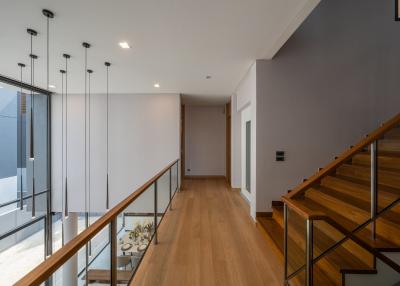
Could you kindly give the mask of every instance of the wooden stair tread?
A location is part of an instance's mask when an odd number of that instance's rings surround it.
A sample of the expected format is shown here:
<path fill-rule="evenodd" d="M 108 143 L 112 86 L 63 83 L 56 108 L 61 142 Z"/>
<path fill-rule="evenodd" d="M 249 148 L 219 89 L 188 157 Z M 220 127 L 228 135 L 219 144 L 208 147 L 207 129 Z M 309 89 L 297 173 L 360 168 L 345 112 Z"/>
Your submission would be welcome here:
<path fill-rule="evenodd" d="M 283 241 L 284 231 L 280 224 L 273 219 L 269 217 L 260 217 L 256 219 L 263 228 L 269 235 L 275 244 L 283 255 Z M 304 259 L 305 255 L 303 250 L 292 240 L 288 237 L 289 243 L 288 241 L 289 249 L 290 253 L 295 255 L 290 255 L 289 262 L 289 273 L 293 272 L 296 269 L 305 263 Z M 323 285 L 332 286 L 336 285 L 326 275 L 324 271 L 318 265 L 314 267 L 314 286 Z M 296 276 L 290 280 L 293 285 L 304 285 L 304 270 Z M 297 261 L 293 261 L 294 258 Z"/>
<path fill-rule="evenodd" d="M 370 181 L 359 179 L 360 178 L 351 177 L 341 174 L 335 174 L 334 177 L 339 178 L 346 181 L 354 183 L 360 185 L 365 186 L 365 189 L 366 187 L 369 192 L 370 188 Z M 396 197 L 400 198 L 400 194 L 399 189 L 386 186 L 382 185 L 378 185 L 378 192 L 380 193 L 384 192 L 385 193 L 390 193 Z"/>
<path fill-rule="evenodd" d="M 325 188 L 317 187 L 319 188 L 314 188 L 310 189 L 305 193 L 305 197 L 310 199 L 320 204 L 325 206 L 325 209 L 329 209 L 334 212 L 339 211 L 347 215 L 347 219 L 350 220 L 357 225 L 363 223 L 368 220 L 370 216 L 369 213 L 359 208 L 337 198 L 333 196 L 329 193 L 325 191 Z"/>
<path fill-rule="evenodd" d="M 381 169 L 386 170 L 395 170 L 399 171 L 400 169 L 400 153 L 384 153 L 382 154 L 378 154 L 378 168 Z M 355 165 L 358 165 L 370 167 L 371 159 L 370 153 L 363 152 L 365 153 L 360 153 L 355 155 L 352 159 L 352 163 Z"/>
<path fill-rule="evenodd" d="M 283 245 L 284 241 L 284 229 L 273 219 L 269 217 L 258 217 L 257 220 L 261 227 L 265 230 L 279 250 L 283 255 L 284 247 Z M 288 256 L 289 256 L 288 263 L 289 274 L 305 264 L 305 258 L 304 260 L 305 255 L 304 251 L 288 236 L 288 247 L 289 251 Z"/>
<path fill-rule="evenodd" d="M 366 213 L 367 217 L 369 218 L 370 211 L 371 207 L 370 198 L 370 190 L 363 189 L 353 190 L 351 192 L 344 187 L 340 187 L 330 184 L 323 183 L 323 186 L 319 188 L 322 192 L 337 199 L 337 200 L 342 201 L 359 209 Z M 378 195 L 378 209 L 379 211 L 399 198 L 389 193 L 380 192 Z M 386 220 L 400 225 L 400 209 L 394 209 L 390 210 L 383 216 Z"/>
<path fill-rule="evenodd" d="M 352 197 L 365 202 L 370 202 L 370 185 L 364 184 L 358 181 L 355 181 L 350 178 L 335 176 L 328 176 L 321 180 L 321 185 L 330 189 L 341 193 L 347 196 L 347 198 Z M 396 200 L 400 197 L 400 193 L 397 195 L 392 192 L 385 190 L 385 188 L 378 187 L 379 197 L 379 207 L 383 208 Z"/>
<path fill-rule="evenodd" d="M 332 210 L 310 199 L 306 198 L 303 200 L 297 200 L 297 202 L 312 210 L 318 210 L 323 212 L 334 220 L 339 224 L 349 231 L 354 230 L 358 225 L 344 216 L 346 213 L 339 213 Z M 379 245 L 384 246 L 388 246 L 397 247 L 396 243 L 388 241 L 377 232 L 377 240 L 373 243 L 371 239 L 372 235 L 371 230 L 367 228 L 363 228 L 357 232 L 357 236 L 367 243 L 373 247 L 377 247 Z"/>
<path fill-rule="evenodd" d="M 321 265 L 322 270 L 327 273 L 331 280 L 339 285 L 341 281 L 341 274 L 344 270 L 365 271 L 371 271 L 373 264 L 373 257 L 370 253 L 351 241 L 345 242 L 352 245 L 351 252 L 343 246 L 338 246 L 335 250 L 330 253 Z M 333 245 L 343 237 L 343 235 L 341 235 L 335 239 L 325 233 L 327 225 L 325 223 L 325 229 L 320 222 L 314 222 L 314 250 L 313 248 L 314 258 L 318 256 Z M 290 216 L 293 218 L 289 227 L 295 228 L 288 232 L 293 236 L 295 231 L 303 238 L 301 245 L 299 246 L 304 252 L 305 244 L 305 234 L 304 236 L 305 221 L 298 217 Z M 298 242 L 298 238 L 293 240 Z"/>
<path fill-rule="evenodd" d="M 370 182 L 370 168 L 368 167 L 356 165 L 346 164 L 341 165 L 336 171 L 337 174 L 344 175 L 348 177 L 355 178 L 365 181 Z M 387 186 L 393 188 L 400 189 L 400 173 L 398 172 L 382 170 L 378 170 L 378 180 L 380 185 Z"/>

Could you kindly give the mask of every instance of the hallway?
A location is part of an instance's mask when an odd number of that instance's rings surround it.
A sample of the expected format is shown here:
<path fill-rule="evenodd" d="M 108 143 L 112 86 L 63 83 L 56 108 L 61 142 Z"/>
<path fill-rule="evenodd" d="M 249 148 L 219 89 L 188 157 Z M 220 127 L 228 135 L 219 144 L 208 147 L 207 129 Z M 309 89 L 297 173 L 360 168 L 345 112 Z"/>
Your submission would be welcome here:
<path fill-rule="evenodd" d="M 178 193 L 173 201 L 173 210 L 167 213 L 159 230 L 159 242 L 157 246 L 151 245 L 131 285 L 172 285 L 176 286 L 181 285 L 189 286 L 196 285 L 247 285 L 251 286 L 262 285 L 282 285 L 283 274 L 280 262 L 276 256 L 273 249 L 262 236 L 249 216 L 248 206 L 238 192 L 228 189 L 224 179 L 204 180 L 187 180 L 183 182 L 182 191 Z"/>

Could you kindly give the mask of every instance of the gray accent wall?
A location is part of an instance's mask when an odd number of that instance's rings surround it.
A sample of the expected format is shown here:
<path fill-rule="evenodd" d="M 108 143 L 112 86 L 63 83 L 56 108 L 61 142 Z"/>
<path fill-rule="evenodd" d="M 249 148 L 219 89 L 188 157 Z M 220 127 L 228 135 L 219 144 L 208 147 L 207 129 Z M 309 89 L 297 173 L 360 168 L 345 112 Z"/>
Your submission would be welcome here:
<path fill-rule="evenodd" d="M 382 122 L 400 111 L 400 97 L 398 93 L 400 82 L 400 22 L 394 22 L 394 0 L 323 0 L 288 41 L 273 60 L 261 60 L 257 61 L 257 192 L 257 212 L 270 210 L 271 200 L 278 200 L 288 190 L 300 184 L 303 179 L 308 177 L 324 166 L 351 145 L 357 142 L 366 134 L 377 127 Z M 286 154 L 286 162 L 275 162 L 275 154 L 276 150 L 284 150 Z"/>

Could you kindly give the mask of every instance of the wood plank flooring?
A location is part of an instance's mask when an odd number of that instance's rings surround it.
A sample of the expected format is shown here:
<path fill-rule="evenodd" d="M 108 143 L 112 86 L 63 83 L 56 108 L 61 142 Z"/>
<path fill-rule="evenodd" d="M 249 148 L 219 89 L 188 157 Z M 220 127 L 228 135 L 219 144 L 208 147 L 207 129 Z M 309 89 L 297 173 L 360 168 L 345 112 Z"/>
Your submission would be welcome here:
<path fill-rule="evenodd" d="M 267 242 L 250 217 L 248 206 L 239 193 L 228 188 L 224 180 L 218 179 L 207 179 L 202 180 L 186 180 L 183 185 L 182 191 L 176 194 L 173 204 L 173 210 L 167 213 L 159 229 L 159 245 L 151 245 L 131 285 L 159 286 L 163 285 L 186 286 L 205 285 L 209 286 L 218 285 L 252 286 L 263 285 L 282 285 L 283 272 L 282 263 L 277 256 L 273 245 Z"/>

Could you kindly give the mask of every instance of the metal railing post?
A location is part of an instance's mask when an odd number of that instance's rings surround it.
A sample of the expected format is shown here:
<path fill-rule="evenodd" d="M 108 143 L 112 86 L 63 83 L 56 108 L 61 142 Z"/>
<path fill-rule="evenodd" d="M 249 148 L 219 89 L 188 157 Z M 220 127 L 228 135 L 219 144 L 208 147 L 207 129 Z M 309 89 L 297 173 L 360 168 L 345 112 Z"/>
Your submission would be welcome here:
<path fill-rule="evenodd" d="M 110 226 L 110 236 L 111 254 L 111 270 L 110 268 L 111 274 L 111 284 L 112 286 L 116 286 L 117 284 L 117 217 L 111 221 Z"/>
<path fill-rule="evenodd" d="M 378 202 L 377 200 L 378 192 L 377 194 L 378 184 L 378 167 L 377 148 L 378 143 L 379 142 L 375 141 L 371 144 L 370 148 L 371 165 L 371 181 L 370 179 L 371 185 L 371 219 L 374 219 L 376 215 L 377 213 L 377 206 Z M 371 225 L 372 229 L 371 230 L 373 239 L 377 238 L 376 237 L 376 222 L 377 221 L 373 220 Z"/>
<path fill-rule="evenodd" d="M 172 210 L 172 168 L 170 168 L 169 171 L 169 210 Z"/>
<path fill-rule="evenodd" d="M 154 183 L 154 238 L 155 244 L 158 244 L 157 226 L 157 216 L 158 212 L 157 207 L 157 193 L 158 185 L 158 181 L 157 179 Z"/>
<path fill-rule="evenodd" d="M 288 208 L 287 204 L 284 204 L 284 286 L 288 285 L 287 284 L 288 272 L 288 230 Z"/>
<path fill-rule="evenodd" d="M 307 230 L 306 245 L 306 285 L 308 286 L 312 286 L 313 284 L 313 220 L 309 219 L 307 219 L 306 226 Z"/>

